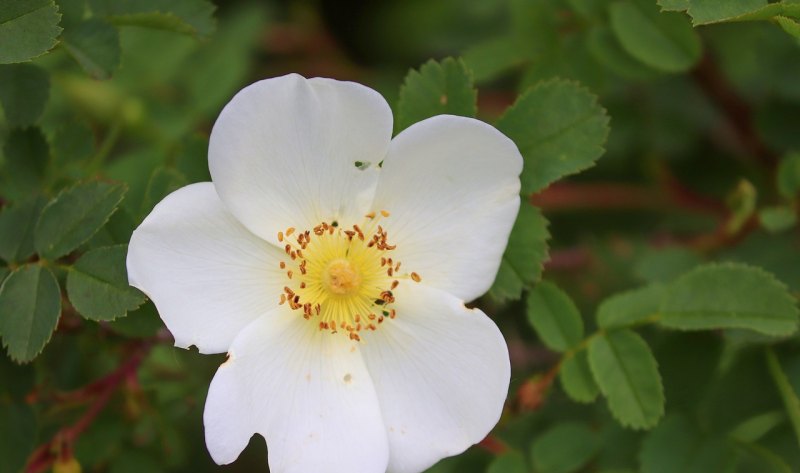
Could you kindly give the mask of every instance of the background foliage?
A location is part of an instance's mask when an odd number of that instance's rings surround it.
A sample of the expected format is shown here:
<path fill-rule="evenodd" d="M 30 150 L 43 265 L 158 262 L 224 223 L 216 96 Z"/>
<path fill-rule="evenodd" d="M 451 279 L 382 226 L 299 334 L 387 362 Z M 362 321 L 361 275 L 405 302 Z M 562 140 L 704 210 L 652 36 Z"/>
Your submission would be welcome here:
<path fill-rule="evenodd" d="M 242 86 L 261 78 L 292 72 L 356 80 L 381 90 L 395 109 L 396 131 L 440 112 L 477 117 L 494 124 L 516 142 L 525 158 L 522 207 L 494 286 L 477 304 L 495 319 L 510 343 L 513 377 L 505 415 L 483 443 L 432 468 L 431 472 L 549 473 L 800 472 L 800 349 L 797 334 L 800 287 L 800 2 L 756 0 L 519 0 L 252 1 L 164 0 L 7 0 L 0 3 L 0 311 L 0 472 L 156 472 L 255 471 L 265 468 L 263 439 L 256 438 L 235 465 L 217 468 L 204 451 L 201 414 L 207 385 L 222 358 L 173 348 L 152 304 L 126 282 L 125 248 L 133 228 L 172 189 L 209 178 L 205 156 L 210 128 L 222 105 Z"/>

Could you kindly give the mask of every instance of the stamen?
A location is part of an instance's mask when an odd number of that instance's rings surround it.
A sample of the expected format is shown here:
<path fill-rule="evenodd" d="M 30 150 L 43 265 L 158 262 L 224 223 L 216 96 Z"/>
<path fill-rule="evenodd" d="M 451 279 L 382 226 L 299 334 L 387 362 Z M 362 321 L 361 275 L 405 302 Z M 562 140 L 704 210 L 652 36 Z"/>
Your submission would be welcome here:
<path fill-rule="evenodd" d="M 422 280 L 417 273 L 399 274 L 401 265 L 390 251 L 397 247 L 391 244 L 387 230 L 378 223 L 379 216 L 374 210 L 364 215 L 365 220 L 359 224 L 341 225 L 335 220 L 330 224 L 324 221 L 310 229 L 298 231 L 293 227 L 289 227 L 283 232 L 278 232 L 278 240 L 286 243 L 284 250 L 289 259 L 279 262 L 280 268 L 286 272 L 288 284 L 280 295 L 279 304 L 286 304 L 307 320 L 314 319 L 315 326 L 332 334 L 343 332 L 353 341 L 361 341 L 360 332 L 376 330 L 385 320 L 394 319 L 397 313 L 392 306 L 397 298 L 393 292 L 399 286 L 399 279 L 408 277 L 417 282 Z M 381 209 L 379 217 L 389 217 L 389 212 Z M 296 238 L 289 241 L 288 237 L 295 234 Z"/>

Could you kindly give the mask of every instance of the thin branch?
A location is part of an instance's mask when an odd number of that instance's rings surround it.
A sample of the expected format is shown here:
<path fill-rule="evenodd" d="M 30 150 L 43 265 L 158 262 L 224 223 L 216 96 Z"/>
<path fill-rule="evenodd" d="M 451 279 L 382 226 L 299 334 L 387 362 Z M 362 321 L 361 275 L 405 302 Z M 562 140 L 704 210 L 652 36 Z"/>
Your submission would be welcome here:
<path fill-rule="evenodd" d="M 98 380 L 78 390 L 62 396 L 61 401 L 74 401 L 93 400 L 87 410 L 73 425 L 63 428 L 56 433 L 51 440 L 38 447 L 29 458 L 26 466 L 25 473 L 42 473 L 50 468 L 56 460 L 71 456 L 71 452 L 77 439 L 92 423 L 107 405 L 113 394 L 124 381 L 135 376 L 139 366 L 152 346 L 152 342 L 146 341 L 135 344 L 129 358 L 113 372 Z"/>
<path fill-rule="evenodd" d="M 691 75 L 696 83 L 711 100 L 724 114 L 738 140 L 741 147 L 745 154 L 772 169 L 777 163 L 777 157 L 761 140 L 754 124 L 753 114 L 749 104 L 741 98 L 719 69 L 710 55 L 706 54 L 692 71 Z"/>

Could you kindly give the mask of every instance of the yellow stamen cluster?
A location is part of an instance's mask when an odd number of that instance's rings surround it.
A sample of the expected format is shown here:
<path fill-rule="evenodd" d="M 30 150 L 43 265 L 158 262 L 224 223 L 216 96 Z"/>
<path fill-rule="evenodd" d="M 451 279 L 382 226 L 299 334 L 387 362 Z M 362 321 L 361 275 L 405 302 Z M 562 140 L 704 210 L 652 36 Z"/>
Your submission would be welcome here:
<path fill-rule="evenodd" d="M 378 213 L 372 212 L 367 214 L 361 226 L 354 224 L 348 228 L 340 227 L 337 221 L 331 223 L 323 222 L 309 230 L 299 231 L 291 227 L 277 234 L 278 241 L 283 243 L 287 259 L 279 263 L 281 269 L 285 271 L 287 282 L 279 302 L 301 313 L 305 320 L 314 320 L 320 329 L 334 334 L 339 333 L 347 334 L 351 340 L 360 341 L 359 331 L 374 330 L 387 319 L 396 318 L 396 310 L 390 306 L 396 301 L 393 292 L 404 278 L 420 283 L 421 277 L 415 272 L 404 274 L 400 273 L 401 263 L 390 256 L 397 246 L 389 243 L 387 231 L 378 223 L 381 217 L 389 217 L 389 212 L 383 210 Z"/>

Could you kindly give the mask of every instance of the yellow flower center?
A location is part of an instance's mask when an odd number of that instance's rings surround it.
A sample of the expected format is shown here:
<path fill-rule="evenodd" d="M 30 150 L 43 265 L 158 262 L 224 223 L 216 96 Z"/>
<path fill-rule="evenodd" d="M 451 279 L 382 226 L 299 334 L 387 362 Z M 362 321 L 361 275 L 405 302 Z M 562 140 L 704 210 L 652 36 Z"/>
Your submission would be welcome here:
<path fill-rule="evenodd" d="M 323 222 L 312 229 L 298 232 L 293 228 L 278 233 L 278 240 L 285 244 L 286 259 L 280 262 L 280 268 L 286 271 L 287 281 L 280 302 L 299 312 L 307 320 L 314 320 L 320 329 L 336 333 L 347 334 L 351 340 L 360 340 L 359 332 L 363 330 L 375 330 L 386 320 L 396 318 L 396 310 L 392 307 L 395 300 L 393 292 L 403 280 L 421 281 L 417 273 L 401 273 L 401 263 L 390 256 L 397 247 L 389 243 L 387 231 L 378 223 L 381 217 L 388 218 L 389 212 L 383 211 L 377 214 L 373 212 L 367 214 L 361 226 L 355 224 L 348 228 L 343 228 L 335 221 L 331 223 Z"/>

